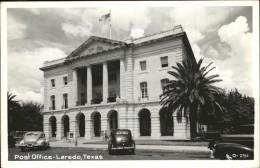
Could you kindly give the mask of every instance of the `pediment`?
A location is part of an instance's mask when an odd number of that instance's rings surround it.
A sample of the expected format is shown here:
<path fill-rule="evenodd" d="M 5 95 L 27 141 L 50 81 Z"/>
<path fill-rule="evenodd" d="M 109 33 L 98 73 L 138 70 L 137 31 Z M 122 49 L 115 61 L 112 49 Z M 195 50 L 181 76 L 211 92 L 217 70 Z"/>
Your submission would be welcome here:
<path fill-rule="evenodd" d="M 94 36 L 92 36 L 80 46 L 69 55 L 68 57 L 72 57 L 81 56 L 90 55 L 92 54 L 101 52 L 106 51 L 113 48 L 118 47 L 125 44 L 124 42 L 113 40 L 108 39 Z"/>

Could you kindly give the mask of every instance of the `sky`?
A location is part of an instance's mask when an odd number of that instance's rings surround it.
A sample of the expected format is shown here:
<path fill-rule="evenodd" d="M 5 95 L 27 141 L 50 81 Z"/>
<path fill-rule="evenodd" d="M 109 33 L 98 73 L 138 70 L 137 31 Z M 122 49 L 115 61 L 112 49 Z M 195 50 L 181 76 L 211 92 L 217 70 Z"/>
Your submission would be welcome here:
<path fill-rule="evenodd" d="M 208 65 L 211 61 L 216 68 L 210 73 L 215 74 L 219 74 L 223 81 L 217 85 L 229 91 L 237 88 L 240 93 L 253 96 L 253 68 L 252 41 L 253 37 L 252 18 L 252 7 L 248 6 L 227 6 L 197 7 L 168 7 L 106 8 L 11 8 L 7 9 L 7 39 L 8 83 L 8 91 L 16 95 L 16 100 L 28 101 L 32 100 L 43 104 L 43 72 L 38 69 L 43 66 L 43 62 L 65 57 L 90 37 L 93 35 L 105 37 L 109 37 L 109 28 L 108 24 L 99 22 L 99 18 L 111 10 L 112 34 L 112 39 L 121 40 L 131 36 L 135 38 L 171 29 L 176 25 L 181 25 L 186 32 L 196 59 L 204 58 L 203 65 Z"/>

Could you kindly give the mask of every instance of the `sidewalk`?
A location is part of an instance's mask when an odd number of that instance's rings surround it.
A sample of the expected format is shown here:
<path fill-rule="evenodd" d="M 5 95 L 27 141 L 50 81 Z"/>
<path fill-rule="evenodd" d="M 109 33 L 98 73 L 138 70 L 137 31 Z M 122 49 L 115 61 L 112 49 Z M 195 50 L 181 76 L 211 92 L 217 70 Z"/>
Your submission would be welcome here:
<path fill-rule="evenodd" d="M 161 150 L 174 151 L 178 151 L 182 152 L 186 151 L 203 152 L 209 152 L 209 149 L 205 146 L 173 146 L 167 145 L 169 146 L 163 145 L 136 145 L 137 150 L 138 149 L 147 150 Z M 103 149 L 107 149 L 107 144 L 82 144 L 87 142 L 89 141 L 83 140 L 79 140 L 77 146 L 77 147 L 84 148 L 88 148 Z M 73 142 L 67 142 L 64 140 L 60 140 L 58 141 L 51 141 L 50 144 L 51 147 L 75 147 L 75 143 Z M 89 142 L 91 142 L 90 140 Z"/>

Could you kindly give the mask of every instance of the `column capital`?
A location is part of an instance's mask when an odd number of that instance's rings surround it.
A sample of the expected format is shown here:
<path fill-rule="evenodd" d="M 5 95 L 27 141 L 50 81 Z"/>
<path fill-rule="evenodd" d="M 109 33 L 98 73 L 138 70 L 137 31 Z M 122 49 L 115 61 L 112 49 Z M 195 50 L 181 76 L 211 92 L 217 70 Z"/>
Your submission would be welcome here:
<path fill-rule="evenodd" d="M 103 59 L 102 64 L 107 64 L 108 62 L 108 60 L 104 60 Z"/>
<path fill-rule="evenodd" d="M 76 71 L 78 68 L 79 67 L 75 66 L 71 68 L 73 70 L 71 71 Z"/>

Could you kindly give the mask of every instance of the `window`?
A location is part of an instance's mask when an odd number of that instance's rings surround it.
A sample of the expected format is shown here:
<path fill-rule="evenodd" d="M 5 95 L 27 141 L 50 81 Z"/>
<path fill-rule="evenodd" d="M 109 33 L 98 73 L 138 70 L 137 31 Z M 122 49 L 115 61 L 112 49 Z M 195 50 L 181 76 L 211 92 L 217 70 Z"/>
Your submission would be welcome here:
<path fill-rule="evenodd" d="M 51 79 L 51 87 L 54 88 L 55 86 L 55 79 Z"/>
<path fill-rule="evenodd" d="M 81 93 L 81 98 L 80 102 L 81 100 L 81 105 L 85 105 L 85 101 L 86 103 L 85 98 L 85 93 Z"/>
<path fill-rule="evenodd" d="M 169 90 L 169 87 L 166 85 L 169 83 L 169 79 L 167 78 L 161 80 L 161 85 L 163 93 Z"/>
<path fill-rule="evenodd" d="M 51 110 L 55 110 L 55 95 L 52 95 L 51 98 Z"/>
<path fill-rule="evenodd" d="M 116 93 L 114 89 L 111 89 L 109 93 L 109 97 L 116 97 Z"/>
<path fill-rule="evenodd" d="M 142 97 L 143 98 L 148 98 L 148 91 L 147 86 L 147 82 L 142 82 L 141 84 L 140 82 L 140 86 Z"/>
<path fill-rule="evenodd" d="M 117 72 L 112 72 L 110 73 L 109 74 L 108 79 L 109 83 L 116 83 L 117 81 Z"/>
<path fill-rule="evenodd" d="M 146 61 L 140 61 L 140 67 L 141 71 L 145 71 L 146 69 Z"/>
<path fill-rule="evenodd" d="M 67 77 L 68 76 L 64 77 L 63 78 L 63 83 L 65 87 L 68 83 L 67 78 Z"/>
<path fill-rule="evenodd" d="M 93 86 L 99 86 L 103 84 L 103 77 L 102 73 L 92 72 L 92 80 Z"/>
<path fill-rule="evenodd" d="M 68 94 L 63 94 L 63 106 L 66 110 L 68 107 Z"/>
<path fill-rule="evenodd" d="M 102 94 L 99 92 L 96 93 L 96 98 L 98 99 L 102 99 Z"/>
<path fill-rule="evenodd" d="M 81 78 L 81 84 L 84 85 L 86 84 L 86 79 L 83 75 Z"/>
<path fill-rule="evenodd" d="M 164 56 L 166 57 L 161 57 L 161 67 L 168 67 L 168 56 Z"/>

